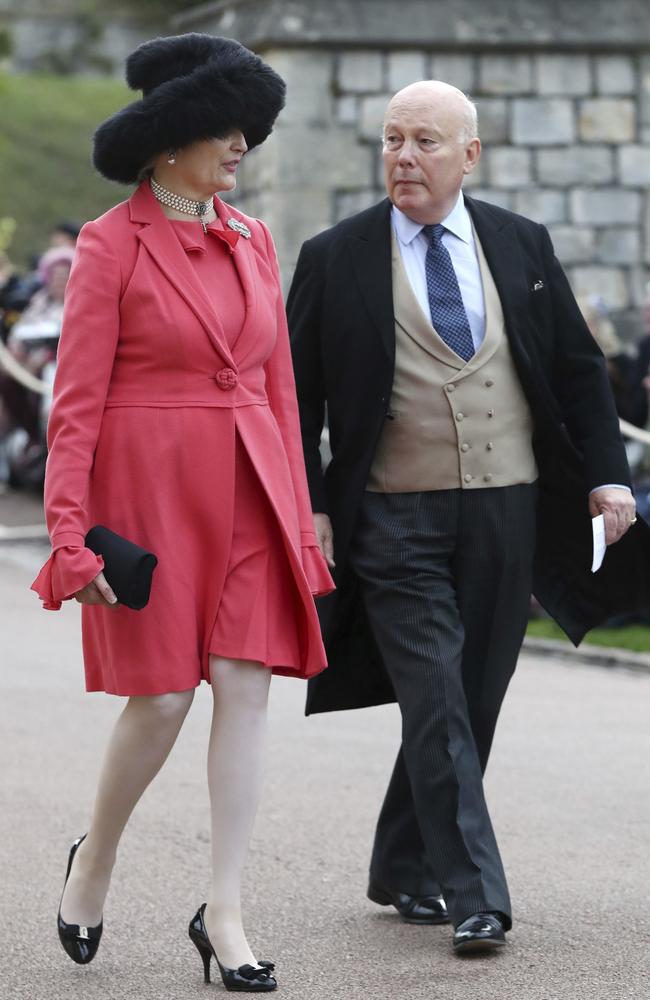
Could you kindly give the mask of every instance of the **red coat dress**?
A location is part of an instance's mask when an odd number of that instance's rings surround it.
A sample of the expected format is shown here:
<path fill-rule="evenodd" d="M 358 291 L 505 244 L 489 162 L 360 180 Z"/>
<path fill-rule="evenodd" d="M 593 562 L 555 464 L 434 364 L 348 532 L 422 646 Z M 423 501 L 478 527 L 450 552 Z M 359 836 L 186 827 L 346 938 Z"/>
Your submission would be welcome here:
<path fill-rule="evenodd" d="M 82 229 L 68 286 L 49 429 L 45 505 L 53 553 L 32 586 L 51 610 L 97 575 L 104 562 L 83 546 L 85 534 L 93 524 L 103 524 L 157 554 L 150 604 L 142 611 L 86 605 L 81 609 L 86 688 L 125 695 L 149 695 L 187 689 L 208 678 L 208 660 L 224 591 L 234 538 L 241 539 L 246 515 L 269 526 L 271 552 L 281 553 L 291 593 L 283 612 L 264 625 L 270 632 L 291 629 L 298 635 L 299 662 L 277 663 L 258 657 L 275 672 L 304 678 L 320 672 L 326 663 L 313 596 L 334 589 L 315 537 L 306 482 L 287 329 L 275 252 L 267 227 L 215 199 L 215 208 L 223 229 L 230 217 L 247 224 L 252 237 L 238 240 L 233 257 L 245 299 L 245 321 L 230 351 L 220 318 L 242 306 L 225 298 L 218 312 L 203 288 L 175 231 L 145 181 L 130 198 Z M 228 608 L 230 624 L 238 609 Z"/>

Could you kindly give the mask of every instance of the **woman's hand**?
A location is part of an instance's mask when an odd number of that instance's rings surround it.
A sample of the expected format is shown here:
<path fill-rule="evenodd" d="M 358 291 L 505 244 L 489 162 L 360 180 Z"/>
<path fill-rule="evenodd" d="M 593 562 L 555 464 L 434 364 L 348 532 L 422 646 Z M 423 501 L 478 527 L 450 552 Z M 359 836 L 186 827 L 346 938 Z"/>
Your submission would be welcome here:
<path fill-rule="evenodd" d="M 335 568 L 334 555 L 333 530 L 329 516 L 323 513 L 314 513 L 313 518 L 315 531 L 319 547 L 329 567 Z"/>
<path fill-rule="evenodd" d="M 77 602 L 88 605 L 95 605 L 114 606 L 118 603 L 115 595 L 105 578 L 102 571 L 93 580 L 74 595 Z"/>

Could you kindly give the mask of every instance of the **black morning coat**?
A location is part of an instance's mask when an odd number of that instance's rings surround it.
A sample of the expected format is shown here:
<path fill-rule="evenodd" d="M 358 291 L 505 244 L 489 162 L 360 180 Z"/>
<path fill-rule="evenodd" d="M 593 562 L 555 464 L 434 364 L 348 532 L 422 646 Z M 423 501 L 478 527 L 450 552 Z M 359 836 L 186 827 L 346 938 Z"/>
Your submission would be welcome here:
<path fill-rule="evenodd" d="M 534 586 L 535 597 L 577 645 L 589 630 L 617 612 L 650 608 L 650 529 L 640 518 L 619 543 L 608 549 L 602 569 L 591 574 L 592 537 L 588 490 L 606 484 L 630 484 L 630 474 L 603 357 L 580 314 L 545 227 L 518 215 L 466 196 L 465 200 L 500 296 L 512 357 L 534 418 L 534 449 L 539 471 L 538 531 Z M 395 331 L 391 270 L 390 203 L 388 199 L 307 241 L 302 247 L 287 303 L 306 464 L 313 511 L 329 513 L 334 530 L 337 591 L 318 602 L 330 667 L 309 683 L 306 714 L 379 704 L 396 700 L 365 617 L 347 555 L 369 471 L 389 405 L 395 360 Z M 323 474 L 319 445 L 326 412 L 333 458 Z"/>

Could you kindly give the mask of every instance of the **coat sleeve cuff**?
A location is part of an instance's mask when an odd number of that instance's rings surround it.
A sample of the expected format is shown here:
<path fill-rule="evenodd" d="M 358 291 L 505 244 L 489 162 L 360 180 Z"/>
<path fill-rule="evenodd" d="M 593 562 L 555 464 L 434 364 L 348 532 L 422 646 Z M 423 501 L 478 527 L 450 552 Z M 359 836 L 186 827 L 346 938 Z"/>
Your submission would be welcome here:
<path fill-rule="evenodd" d="M 302 546 L 302 564 L 311 592 L 313 596 L 323 596 L 335 590 L 335 584 L 329 572 L 326 561 L 318 545 Z"/>
<path fill-rule="evenodd" d="M 41 599 L 45 610 L 60 610 L 62 601 L 68 599 L 93 580 L 104 567 L 103 559 L 82 545 L 63 545 L 55 549 L 31 586 Z"/>

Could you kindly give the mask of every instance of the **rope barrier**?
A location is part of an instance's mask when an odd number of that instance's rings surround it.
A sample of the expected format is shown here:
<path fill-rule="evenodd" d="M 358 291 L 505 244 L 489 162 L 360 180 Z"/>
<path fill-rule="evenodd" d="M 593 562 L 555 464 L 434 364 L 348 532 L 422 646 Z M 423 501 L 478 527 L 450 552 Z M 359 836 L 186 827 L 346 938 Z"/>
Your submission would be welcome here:
<path fill-rule="evenodd" d="M 4 344 L 0 340 L 0 363 L 8 373 L 18 382 L 26 388 L 43 396 L 51 395 L 52 391 L 52 386 L 41 380 L 21 365 Z"/>
<path fill-rule="evenodd" d="M 0 340 L 0 363 L 13 378 L 28 389 L 44 396 L 52 395 L 52 386 L 38 378 L 21 365 Z M 620 432 L 623 436 L 632 440 L 637 441 L 650 447 L 650 431 L 637 427 L 619 417 Z"/>
<path fill-rule="evenodd" d="M 650 446 L 650 432 L 644 429 L 635 426 L 624 420 L 619 417 L 619 422 L 621 433 L 623 436 Z"/>

